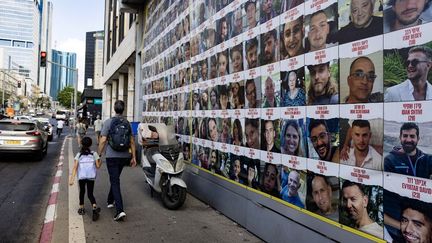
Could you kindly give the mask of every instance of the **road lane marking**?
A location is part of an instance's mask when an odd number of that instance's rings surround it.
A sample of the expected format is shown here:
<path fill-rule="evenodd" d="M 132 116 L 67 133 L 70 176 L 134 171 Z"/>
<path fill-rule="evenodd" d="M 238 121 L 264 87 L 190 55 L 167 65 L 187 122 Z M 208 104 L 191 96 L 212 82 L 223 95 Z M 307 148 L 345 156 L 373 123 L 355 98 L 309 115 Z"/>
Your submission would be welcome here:
<path fill-rule="evenodd" d="M 59 161 L 57 165 L 57 170 L 54 177 L 52 187 L 48 201 L 48 203 L 44 220 L 44 223 L 39 240 L 40 243 L 50 243 L 52 239 L 54 224 L 56 216 L 57 205 L 57 201 L 59 189 L 59 183 L 61 180 L 63 166 L 64 152 L 64 147 L 66 142 L 66 138 L 63 142 L 59 158 Z"/>
<path fill-rule="evenodd" d="M 69 243 L 76 242 L 86 242 L 85 233 L 84 228 L 83 217 L 77 213 L 78 207 L 77 200 L 79 197 L 78 182 L 76 179 L 73 186 L 69 186 L 68 195 L 69 202 L 68 203 L 69 215 L 68 213 L 69 223 Z M 69 139 L 68 154 L 68 161 L 69 171 L 71 174 L 74 164 L 74 157 L 72 147 L 73 139 Z"/>

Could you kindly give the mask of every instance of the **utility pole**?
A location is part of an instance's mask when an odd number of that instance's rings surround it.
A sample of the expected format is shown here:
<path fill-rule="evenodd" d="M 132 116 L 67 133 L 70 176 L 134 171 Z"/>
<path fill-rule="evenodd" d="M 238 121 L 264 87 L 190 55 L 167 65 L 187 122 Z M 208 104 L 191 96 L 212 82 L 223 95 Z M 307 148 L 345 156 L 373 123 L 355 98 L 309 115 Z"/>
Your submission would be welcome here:
<path fill-rule="evenodd" d="M 5 93 L 5 87 L 4 83 L 6 78 L 4 74 L 4 77 L 2 83 L 2 104 L 4 111 L 6 107 L 4 107 Z M 8 56 L 8 73 L 10 76 L 11 64 L 11 56 Z"/>
<path fill-rule="evenodd" d="M 47 59 L 46 62 L 51 64 L 54 65 L 71 70 L 75 72 L 75 76 L 74 89 L 73 102 L 74 106 L 74 117 L 75 115 L 73 122 L 73 128 L 74 130 L 76 126 L 77 110 L 77 96 L 78 78 L 78 68 L 73 68 L 57 63 L 51 61 Z M 71 102 L 71 106 L 72 108 L 72 104 Z"/>

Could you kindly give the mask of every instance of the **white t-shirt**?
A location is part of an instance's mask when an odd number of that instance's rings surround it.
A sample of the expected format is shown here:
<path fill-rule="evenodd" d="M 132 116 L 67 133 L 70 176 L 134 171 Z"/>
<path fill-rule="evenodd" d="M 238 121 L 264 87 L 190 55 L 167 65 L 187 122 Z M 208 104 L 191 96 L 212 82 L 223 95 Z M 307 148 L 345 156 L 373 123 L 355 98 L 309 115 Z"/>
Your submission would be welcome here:
<path fill-rule="evenodd" d="M 59 120 L 57 123 L 57 128 L 62 129 L 64 126 L 64 121 L 63 120 Z"/>

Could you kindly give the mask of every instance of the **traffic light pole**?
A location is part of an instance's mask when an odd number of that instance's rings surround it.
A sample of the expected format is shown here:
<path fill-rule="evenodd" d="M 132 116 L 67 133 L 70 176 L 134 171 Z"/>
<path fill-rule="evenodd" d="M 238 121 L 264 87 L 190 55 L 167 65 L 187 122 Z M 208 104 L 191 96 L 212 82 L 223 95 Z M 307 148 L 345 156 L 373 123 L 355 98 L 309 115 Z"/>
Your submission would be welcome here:
<path fill-rule="evenodd" d="M 53 62 L 47 59 L 46 62 L 51 64 L 54 65 L 71 70 L 75 72 L 75 79 L 76 77 L 74 84 L 74 96 L 73 94 L 74 100 L 73 99 L 74 108 L 74 117 L 73 124 L 73 128 L 74 130 L 76 126 L 77 110 L 77 95 L 78 77 L 78 68 L 73 68 L 54 62 Z M 72 103 L 71 106 L 72 108 Z"/>

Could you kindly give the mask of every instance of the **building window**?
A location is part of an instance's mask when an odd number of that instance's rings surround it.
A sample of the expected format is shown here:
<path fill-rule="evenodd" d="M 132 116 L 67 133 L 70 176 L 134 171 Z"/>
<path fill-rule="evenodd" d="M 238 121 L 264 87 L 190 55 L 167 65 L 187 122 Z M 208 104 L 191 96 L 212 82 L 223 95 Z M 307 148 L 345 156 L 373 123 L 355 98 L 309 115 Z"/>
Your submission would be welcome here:
<path fill-rule="evenodd" d="M 24 41 L 20 41 L 14 40 L 13 42 L 13 46 L 16 47 L 26 47 L 26 45 Z"/>
<path fill-rule="evenodd" d="M 33 48 L 34 47 L 34 43 L 30 42 L 27 42 L 27 48 Z"/>
<path fill-rule="evenodd" d="M 11 40 L 1 39 L 0 40 L 0 46 L 11 46 Z"/>

